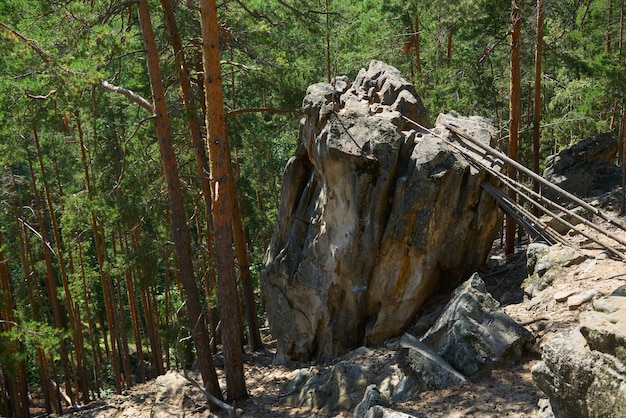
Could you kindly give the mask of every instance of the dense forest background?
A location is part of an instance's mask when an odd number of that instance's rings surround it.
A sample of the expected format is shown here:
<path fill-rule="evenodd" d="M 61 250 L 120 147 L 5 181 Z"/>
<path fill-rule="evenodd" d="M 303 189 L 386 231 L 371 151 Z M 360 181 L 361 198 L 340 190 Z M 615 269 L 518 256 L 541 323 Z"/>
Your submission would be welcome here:
<path fill-rule="evenodd" d="M 199 170 L 191 120 L 196 120 L 204 138 L 214 111 L 205 105 L 218 96 L 205 97 L 206 52 L 202 49 L 201 1 L 193 0 L 44 0 L 36 1 L 4 0 L 0 2 L 0 330 L 0 415 L 28 416 L 26 393 L 43 400 L 49 413 L 104 396 L 196 360 L 184 285 L 172 236 L 171 204 L 160 152 L 161 137 L 150 113 L 129 95 L 152 102 L 154 85 L 146 66 L 146 28 L 140 24 L 139 5 L 148 5 L 190 239 L 194 275 L 214 351 L 221 341 L 220 302 L 211 215 L 202 196 L 206 176 Z M 432 116 L 453 110 L 466 115 L 487 116 L 501 131 L 500 149 L 508 147 L 510 86 L 512 5 L 500 0 L 411 1 L 285 0 L 225 1 L 217 3 L 223 99 L 232 171 L 238 198 L 234 218 L 242 219 L 247 258 L 237 253 L 237 303 L 263 318 L 257 293 L 252 304 L 245 294 L 246 280 L 255 288 L 264 253 L 270 240 L 279 202 L 282 171 L 296 144 L 300 104 L 307 86 L 343 74 L 352 78 L 373 59 L 386 61 L 411 78 Z M 519 161 L 533 167 L 533 120 L 540 128 L 539 155 L 544 158 L 588 135 L 607 130 L 621 137 L 625 91 L 623 39 L 625 2 L 616 0 L 539 1 L 521 3 L 520 96 Z M 251 346 L 256 345 L 251 315 L 229 317 Z"/>

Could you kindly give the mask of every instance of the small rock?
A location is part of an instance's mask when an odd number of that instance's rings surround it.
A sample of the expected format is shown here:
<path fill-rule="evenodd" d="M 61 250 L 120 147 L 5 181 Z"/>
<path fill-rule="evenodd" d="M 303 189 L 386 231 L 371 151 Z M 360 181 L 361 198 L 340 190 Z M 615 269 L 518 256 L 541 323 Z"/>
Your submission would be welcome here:
<path fill-rule="evenodd" d="M 538 401 L 538 403 L 539 411 L 537 415 L 538 418 L 555 418 L 555 416 L 552 410 L 551 404 L 549 399 L 547 398 L 543 398 Z"/>
<path fill-rule="evenodd" d="M 366 389 L 362 400 L 355 408 L 353 412 L 353 418 L 364 418 L 368 410 L 377 405 L 384 406 L 389 406 L 389 402 L 381 394 L 376 388 L 376 385 L 369 385 Z"/>
<path fill-rule="evenodd" d="M 590 290 L 579 293 L 569 297 L 567 300 L 567 304 L 570 310 L 574 310 L 578 308 L 583 304 L 592 300 L 596 296 L 600 294 L 600 292 L 594 289 L 595 290 Z"/>
<path fill-rule="evenodd" d="M 563 302 L 567 301 L 569 297 L 580 291 L 580 289 L 576 288 L 572 289 L 569 289 L 557 292 L 554 295 L 554 299 L 558 302 Z"/>
<path fill-rule="evenodd" d="M 622 285 L 614 290 L 611 294 L 611 296 L 613 296 L 626 297 L 626 285 Z"/>

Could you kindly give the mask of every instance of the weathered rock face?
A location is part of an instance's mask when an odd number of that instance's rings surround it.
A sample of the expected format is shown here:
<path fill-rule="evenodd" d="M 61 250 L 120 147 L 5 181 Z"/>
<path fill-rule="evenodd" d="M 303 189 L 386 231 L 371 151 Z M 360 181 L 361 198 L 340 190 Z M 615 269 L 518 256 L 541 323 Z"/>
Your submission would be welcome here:
<path fill-rule="evenodd" d="M 443 313 L 432 328 L 422 337 L 421 341 L 435 350 L 440 356 L 457 370 L 469 377 L 481 371 L 484 367 L 492 365 L 505 358 L 519 358 L 523 352 L 530 350 L 534 341 L 532 334 L 499 309 L 500 305 L 487 290 L 485 284 L 477 273 L 454 291 L 452 299 L 446 306 Z"/>
<path fill-rule="evenodd" d="M 580 326 L 554 336 L 543 345 L 542 361 L 532 369 L 533 380 L 549 397 L 555 417 L 626 417 L 626 327 L 626 298 L 619 296 L 595 297 L 591 309 L 580 314 Z"/>
<path fill-rule="evenodd" d="M 600 194 L 607 191 L 620 184 L 620 169 L 612 163 L 618 150 L 618 141 L 609 133 L 601 133 L 592 137 L 588 137 L 565 149 L 558 154 L 550 156 L 546 159 L 546 167 L 542 176 L 546 179 L 571 193 L 581 196 L 590 196 Z M 551 190 L 546 189 L 542 192 L 549 198 L 553 199 L 557 198 Z"/>
<path fill-rule="evenodd" d="M 493 199 L 479 187 L 488 175 L 473 168 L 440 138 L 449 134 L 445 128 L 439 127 L 440 136 L 429 133 L 412 122 L 428 125 L 427 113 L 413 87 L 395 68 L 373 60 L 368 70 L 362 70 L 352 85 L 343 77 L 334 84 L 311 85 L 303 102 L 304 117 L 300 125 L 298 150 L 286 166 L 277 226 L 265 258 L 261 279 L 266 309 L 272 334 L 277 338 L 279 355 L 302 360 L 332 358 L 364 343 L 378 343 L 403 331 L 426 298 L 442 285 L 449 288 L 471 274 L 486 259 L 501 219 Z M 485 141 L 490 141 L 492 128 L 481 119 L 446 115 L 457 125 Z"/>

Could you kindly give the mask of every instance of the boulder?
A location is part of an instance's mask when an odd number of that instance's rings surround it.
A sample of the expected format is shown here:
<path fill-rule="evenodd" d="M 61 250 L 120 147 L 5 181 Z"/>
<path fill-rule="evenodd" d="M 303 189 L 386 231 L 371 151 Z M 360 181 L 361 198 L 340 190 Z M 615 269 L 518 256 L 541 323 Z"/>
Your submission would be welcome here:
<path fill-rule="evenodd" d="M 396 69 L 373 60 L 368 69 L 361 71 L 353 82 L 311 85 L 303 102 L 304 117 L 300 124 L 298 148 L 286 166 L 276 228 L 265 257 L 261 275 L 262 294 L 272 335 L 276 337 L 278 358 L 302 360 L 328 360 L 363 344 L 379 344 L 389 337 L 400 334 L 409 324 L 424 301 L 439 288 L 451 289 L 485 262 L 501 221 L 496 203 L 480 186 L 489 176 L 472 166 L 442 140 L 451 133 L 440 125 L 434 135 L 419 126 L 429 126 L 428 114 L 414 88 Z M 481 118 L 465 118 L 452 113 L 447 120 L 488 142 L 492 140 L 492 127 Z"/>
<path fill-rule="evenodd" d="M 591 417 L 614 418 L 626 416 L 626 366 L 614 356 L 595 349 L 583 335 L 580 328 L 574 328 L 554 336 L 543 344 L 542 361 L 532 368 L 532 377 L 538 387 L 550 397 L 550 404 L 555 417 Z"/>
<path fill-rule="evenodd" d="M 525 350 L 529 350 L 534 342 L 534 338 L 530 333 L 505 313 L 499 310 L 499 303 L 487 292 L 485 284 L 477 273 L 455 290 L 450 301 L 446 306 L 443 313 L 432 328 L 422 337 L 421 341 L 432 348 L 446 361 L 458 371 L 469 377 L 475 375 L 486 367 L 494 364 L 502 359 L 520 357 Z"/>
<path fill-rule="evenodd" d="M 522 287 L 525 293 L 531 298 L 536 296 L 542 291 L 552 284 L 561 272 L 561 268 L 578 264 L 582 262 L 586 259 L 582 253 L 574 248 L 558 244 L 551 246 L 541 243 L 530 243 L 527 249 L 527 260 L 528 278 L 522 283 Z"/>
<path fill-rule="evenodd" d="M 199 390 L 195 387 L 182 375 L 174 371 L 169 372 L 156 378 L 156 396 L 150 412 L 150 416 L 156 418 L 179 418 L 185 411 L 194 410 L 197 406 L 193 399 L 204 399 Z"/>
<path fill-rule="evenodd" d="M 442 389 L 451 386 L 466 383 L 465 377 L 448 364 L 438 353 L 421 342 L 416 338 L 409 334 L 405 334 L 402 338 L 398 349 L 396 352 L 396 357 L 399 367 L 410 382 L 405 382 L 397 387 L 393 396 L 393 400 L 405 400 L 409 399 L 419 392 Z"/>
<path fill-rule="evenodd" d="M 379 391 L 376 389 L 376 385 L 369 385 L 366 389 L 362 400 L 355 408 L 352 414 L 353 418 L 364 418 L 369 410 L 375 406 L 379 405 L 385 407 L 389 406 L 389 401 L 381 395 Z"/>
<path fill-rule="evenodd" d="M 546 159 L 546 167 L 543 174 L 545 179 L 573 194 L 580 196 L 592 196 L 601 194 L 610 190 L 619 185 L 621 180 L 621 170 L 614 165 L 614 159 L 618 150 L 618 141 L 611 133 L 605 132 L 584 139 L 554 155 L 550 156 Z M 544 187 L 543 194 L 550 199 L 559 199 L 551 189 Z"/>
<path fill-rule="evenodd" d="M 379 405 L 375 405 L 367 411 L 363 418 L 414 418 L 414 416 L 401 412 L 392 410 Z"/>
<path fill-rule="evenodd" d="M 355 408 L 363 398 L 363 394 L 372 380 L 367 371 L 358 365 L 346 360 L 343 360 L 323 371 L 319 372 L 310 370 L 296 371 L 293 379 L 288 381 L 281 392 L 283 397 L 282 403 L 291 406 L 319 410 L 330 416 L 339 411 L 349 411 Z"/>

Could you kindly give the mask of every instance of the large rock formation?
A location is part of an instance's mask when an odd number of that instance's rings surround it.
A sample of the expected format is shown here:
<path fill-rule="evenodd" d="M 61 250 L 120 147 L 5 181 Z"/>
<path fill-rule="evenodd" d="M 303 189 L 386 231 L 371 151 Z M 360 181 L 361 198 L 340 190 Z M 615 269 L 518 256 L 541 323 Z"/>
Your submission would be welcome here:
<path fill-rule="evenodd" d="M 605 132 L 584 139 L 554 155 L 549 156 L 546 160 L 546 167 L 543 174 L 544 178 L 569 192 L 579 196 L 594 196 L 609 191 L 620 184 L 622 170 L 613 163 L 618 150 L 618 141 L 611 133 Z M 552 190 L 546 188 L 542 192 L 550 199 L 559 199 Z"/>
<path fill-rule="evenodd" d="M 592 311 L 581 314 L 581 326 L 555 335 L 543 345 L 542 361 L 533 368 L 532 375 L 536 385 L 549 396 L 554 417 L 591 417 L 614 418 L 626 416 L 626 346 L 626 298 L 614 296 L 593 305 L 595 309 L 601 307 L 602 312 Z"/>
<path fill-rule="evenodd" d="M 486 259 L 501 219 L 493 199 L 480 188 L 488 175 L 475 169 L 443 141 L 450 134 L 443 126 L 436 127 L 438 134 L 432 134 L 419 126 L 428 126 L 428 114 L 414 88 L 395 68 L 373 60 L 368 70 L 361 70 L 351 87 L 345 76 L 332 83 L 311 85 L 303 102 L 304 117 L 300 125 L 298 149 L 286 167 L 277 226 L 266 255 L 261 276 L 263 296 L 272 334 L 278 339 L 278 355 L 301 360 L 332 358 L 364 343 L 376 344 L 402 332 L 426 298 L 439 288 L 449 289 L 472 273 Z M 482 119 L 446 115 L 446 119 L 486 142 L 492 139 L 492 128 Z"/>

